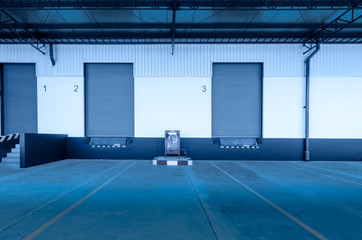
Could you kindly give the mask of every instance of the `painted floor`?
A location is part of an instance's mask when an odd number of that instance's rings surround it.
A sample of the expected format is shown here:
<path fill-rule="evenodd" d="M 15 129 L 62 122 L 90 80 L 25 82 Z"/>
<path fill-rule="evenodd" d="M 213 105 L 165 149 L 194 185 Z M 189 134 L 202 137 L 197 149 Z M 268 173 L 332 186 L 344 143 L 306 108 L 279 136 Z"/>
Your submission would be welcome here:
<path fill-rule="evenodd" d="M 129 160 L 67 160 L 27 169 L 19 169 L 11 164 L 0 164 L 0 240 L 23 239 L 51 240 L 66 239 L 154 239 L 181 240 L 194 239 L 289 239 L 362 239 L 362 162 L 332 162 L 250 161 L 195 161 L 193 166 L 152 166 L 151 161 Z"/>

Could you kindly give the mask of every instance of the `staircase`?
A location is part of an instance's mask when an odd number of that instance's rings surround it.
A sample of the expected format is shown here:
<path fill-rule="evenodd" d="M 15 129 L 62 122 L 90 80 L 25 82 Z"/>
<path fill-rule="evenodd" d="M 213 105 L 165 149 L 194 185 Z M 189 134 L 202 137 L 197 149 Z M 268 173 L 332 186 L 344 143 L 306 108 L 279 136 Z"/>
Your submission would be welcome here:
<path fill-rule="evenodd" d="M 16 144 L 14 148 L 11 149 L 11 152 L 7 153 L 7 154 L 6 158 L 2 158 L 2 163 L 18 163 L 19 165 L 20 161 L 20 144 Z"/>

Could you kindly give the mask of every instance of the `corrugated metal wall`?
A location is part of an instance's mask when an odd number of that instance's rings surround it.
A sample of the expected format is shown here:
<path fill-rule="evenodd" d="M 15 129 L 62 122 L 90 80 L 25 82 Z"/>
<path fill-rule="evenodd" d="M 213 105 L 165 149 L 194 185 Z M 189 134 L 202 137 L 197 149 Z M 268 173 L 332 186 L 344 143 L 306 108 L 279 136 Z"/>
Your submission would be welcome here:
<path fill-rule="evenodd" d="M 134 77 L 170 77 L 183 76 L 208 77 L 212 75 L 211 62 L 264 62 L 264 77 L 299 77 L 304 75 L 304 66 L 303 61 L 305 57 L 302 53 L 305 49 L 302 45 L 290 44 L 207 44 L 200 45 L 189 44 L 180 44 L 175 46 L 175 55 L 171 56 L 171 45 L 55 45 L 56 66 L 52 67 L 48 55 L 44 56 L 27 45 L 0 45 L 0 62 L 37 62 L 37 77 L 54 76 L 83 76 L 83 62 L 134 62 Z M 312 75 L 320 77 L 362 76 L 362 45 L 323 45 L 320 51 L 312 61 Z"/>
<path fill-rule="evenodd" d="M 43 56 L 35 50 L 28 46 L 24 45 L 0 45 L 0 62 L 37 62 L 37 73 L 38 77 L 51 76 L 83 76 L 83 62 L 134 62 L 134 77 L 158 77 L 183 76 L 208 77 L 212 75 L 211 62 L 264 62 L 264 76 L 299 76 L 303 74 L 302 53 L 302 47 L 299 45 L 189 45 L 185 45 L 176 45 L 175 50 L 175 55 L 171 55 L 171 45 L 59 45 L 55 47 L 55 54 L 57 65 L 52 67 L 48 56 Z"/>
<path fill-rule="evenodd" d="M 315 77 L 362 77 L 362 44 L 338 45 L 330 45 L 322 45 L 320 52 L 318 52 L 312 60 L 311 75 Z"/>
<path fill-rule="evenodd" d="M 189 79 L 209 79 L 212 75 L 212 62 L 264 62 L 263 97 L 263 137 L 270 138 L 304 138 L 304 111 L 305 97 L 304 58 L 303 53 L 306 49 L 301 45 L 285 44 L 271 44 L 267 45 L 257 44 L 231 44 L 175 45 L 175 56 L 171 56 L 171 45 L 167 45 L 56 45 L 55 49 L 56 67 L 52 66 L 48 55 L 43 55 L 28 45 L 0 45 L 0 62 L 21 63 L 36 63 L 37 73 L 39 83 L 64 89 L 77 84 L 79 88 L 83 88 L 84 63 L 97 62 L 134 62 L 134 77 L 139 78 L 156 78 L 185 77 Z M 311 101 L 311 137 L 318 138 L 362 138 L 362 114 L 355 109 L 361 109 L 360 93 L 362 88 L 362 44 L 357 45 L 322 45 L 321 50 L 312 60 Z M 68 133 L 72 136 L 83 136 L 84 122 L 84 107 L 82 90 L 76 98 L 67 91 L 58 91 L 46 97 L 41 95 L 38 88 L 39 101 L 38 106 L 38 128 L 43 132 L 49 132 Z M 200 118 L 206 117 L 205 113 L 199 111 Z M 211 101 L 204 105 L 209 109 Z M 138 133 L 141 137 L 145 132 Z M 138 119 L 138 124 L 144 120 Z M 51 77 L 61 77 L 55 79 Z M 67 122 L 72 124 L 63 124 Z"/>

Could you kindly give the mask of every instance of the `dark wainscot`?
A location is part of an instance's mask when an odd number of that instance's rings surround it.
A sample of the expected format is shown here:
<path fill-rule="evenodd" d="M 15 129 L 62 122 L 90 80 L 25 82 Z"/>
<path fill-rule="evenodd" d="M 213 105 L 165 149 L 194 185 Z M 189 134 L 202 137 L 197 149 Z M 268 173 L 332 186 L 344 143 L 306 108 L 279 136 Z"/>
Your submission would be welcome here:
<path fill-rule="evenodd" d="M 20 167 L 25 168 L 39 165 L 53 162 L 66 159 L 67 157 L 67 139 L 68 135 L 62 134 L 36 134 L 26 133 L 20 135 Z"/>
<path fill-rule="evenodd" d="M 181 148 L 186 149 L 188 156 L 195 160 L 289 160 L 302 161 L 304 156 L 304 139 L 276 139 L 269 138 L 263 139 L 258 149 L 229 149 L 221 148 L 216 144 L 214 144 L 214 140 L 209 138 L 181 138 Z M 152 159 L 157 156 L 162 156 L 164 153 L 164 138 L 134 138 L 131 144 L 127 145 L 126 148 L 115 149 L 103 148 L 92 148 L 87 142 L 87 138 L 75 138 L 68 138 L 68 159 Z M 311 139 L 311 160 L 321 161 L 325 160 L 334 161 L 351 161 L 362 160 L 362 139 Z"/>

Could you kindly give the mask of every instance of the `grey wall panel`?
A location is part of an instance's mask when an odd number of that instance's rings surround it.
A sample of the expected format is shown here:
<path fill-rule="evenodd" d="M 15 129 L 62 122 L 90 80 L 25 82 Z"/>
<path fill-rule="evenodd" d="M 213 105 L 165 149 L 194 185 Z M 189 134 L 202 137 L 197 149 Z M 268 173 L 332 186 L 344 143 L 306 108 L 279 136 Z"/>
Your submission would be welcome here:
<path fill-rule="evenodd" d="M 261 127 L 262 115 L 262 64 L 254 63 L 213 63 L 212 91 L 212 137 L 261 137 L 262 131 Z"/>
<path fill-rule="evenodd" d="M 86 136 L 113 136 L 134 137 L 134 89 L 133 64 L 115 64 L 85 64 L 86 88 Z"/>
<path fill-rule="evenodd" d="M 35 64 L 3 64 L 3 80 L 4 94 L 3 98 L 4 102 L 4 134 L 17 133 L 37 133 L 37 82 Z"/>

